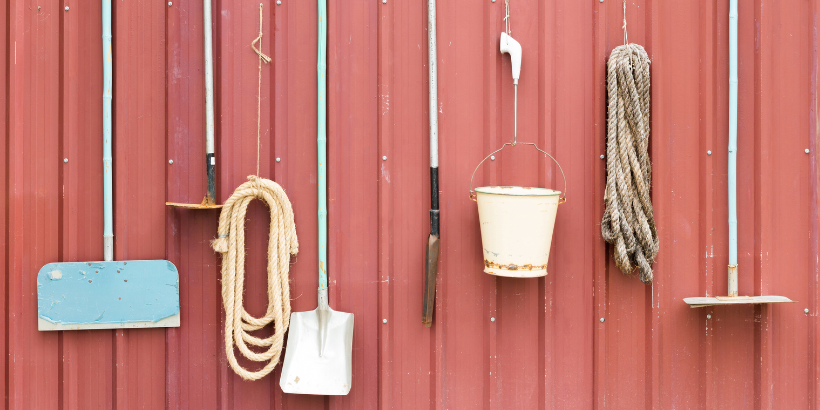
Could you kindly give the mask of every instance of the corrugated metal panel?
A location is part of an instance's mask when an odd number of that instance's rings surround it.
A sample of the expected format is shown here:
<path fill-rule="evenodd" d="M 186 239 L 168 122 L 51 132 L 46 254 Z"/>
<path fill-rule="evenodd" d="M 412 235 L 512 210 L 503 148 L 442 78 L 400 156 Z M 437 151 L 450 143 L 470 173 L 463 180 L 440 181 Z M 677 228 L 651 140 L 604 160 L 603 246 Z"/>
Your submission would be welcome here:
<path fill-rule="evenodd" d="M 524 46 L 519 115 L 520 140 L 535 142 L 555 155 L 567 172 L 569 203 L 560 207 L 548 277 L 533 281 L 483 275 L 477 213 L 467 194 L 470 175 L 482 157 L 512 137 L 512 91 L 508 61 L 498 54 L 498 34 L 503 28 L 504 2 L 438 2 L 442 252 L 434 327 L 420 324 L 423 262 L 429 207 L 427 120 L 426 2 L 329 1 L 328 87 L 330 235 L 329 270 L 332 306 L 355 314 L 353 390 L 349 396 L 328 398 L 282 394 L 277 373 L 253 384 L 237 378 L 224 361 L 219 263 L 208 243 L 216 234 L 217 211 L 166 210 L 163 201 L 200 203 L 205 191 L 202 5 L 197 1 L 115 1 L 115 226 L 117 259 L 168 258 L 180 268 L 182 327 L 175 329 L 42 333 L 36 331 L 36 271 L 47 261 L 101 259 L 101 11 L 99 1 L 12 0 L 0 9 L 0 72 L 5 80 L 0 85 L 0 211 L 3 313 L 0 317 L 7 409 L 159 408 L 224 409 L 291 408 L 488 408 L 645 408 L 818 408 L 818 243 L 817 2 L 744 1 L 740 6 L 739 205 L 741 294 L 783 294 L 801 303 L 783 306 L 688 309 L 682 297 L 726 294 L 727 2 L 630 0 L 627 7 L 629 40 L 645 45 L 652 59 L 654 201 L 662 245 L 652 288 L 618 272 L 599 233 L 604 181 L 605 61 L 611 49 L 623 42 L 621 1 L 511 0 L 512 34 Z M 285 0 L 265 3 L 263 51 L 275 59 L 263 68 L 260 174 L 282 184 L 294 204 L 301 251 L 291 270 L 293 310 L 309 310 L 316 305 L 316 4 Z M 257 58 L 249 46 L 258 33 L 258 3 L 214 1 L 217 108 L 217 184 L 220 203 L 256 169 Z M 561 187 L 560 174 L 527 147 L 507 149 L 477 174 L 478 183 Z M 265 309 L 265 208 L 254 202 L 249 212 L 246 301 L 252 314 Z"/>

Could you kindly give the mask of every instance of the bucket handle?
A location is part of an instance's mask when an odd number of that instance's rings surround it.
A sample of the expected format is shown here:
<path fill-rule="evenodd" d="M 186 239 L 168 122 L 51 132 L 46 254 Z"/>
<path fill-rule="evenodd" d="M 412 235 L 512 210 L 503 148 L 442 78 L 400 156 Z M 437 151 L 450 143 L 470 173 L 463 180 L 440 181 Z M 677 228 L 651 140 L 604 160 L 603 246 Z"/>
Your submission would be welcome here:
<path fill-rule="evenodd" d="M 500 148 L 486 156 L 478 165 L 475 169 L 471 177 L 470 184 L 470 199 L 476 202 L 476 194 L 473 188 L 473 179 L 478 168 L 489 158 L 502 150 L 507 146 L 526 145 L 532 145 L 536 149 L 551 159 L 558 167 L 564 180 L 564 191 L 562 192 L 563 196 L 560 197 L 559 204 L 566 203 L 566 197 L 567 183 L 565 175 L 562 168 L 556 159 L 552 156 L 538 147 L 535 143 L 530 143 L 520 142 L 522 143 L 507 142 Z"/>

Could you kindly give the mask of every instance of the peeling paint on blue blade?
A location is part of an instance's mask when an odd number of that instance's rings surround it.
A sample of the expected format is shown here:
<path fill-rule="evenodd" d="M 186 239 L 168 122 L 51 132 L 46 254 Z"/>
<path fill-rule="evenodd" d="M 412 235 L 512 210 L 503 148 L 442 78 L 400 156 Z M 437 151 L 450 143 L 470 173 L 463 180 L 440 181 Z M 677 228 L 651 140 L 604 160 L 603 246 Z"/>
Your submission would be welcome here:
<path fill-rule="evenodd" d="M 138 261 L 96 262 L 68 262 L 47 264 L 39 272 L 37 278 L 38 302 L 38 330 L 108 329 L 117 328 L 178 327 L 180 322 L 179 277 L 177 269 L 171 262 L 164 260 L 142 260 Z"/>

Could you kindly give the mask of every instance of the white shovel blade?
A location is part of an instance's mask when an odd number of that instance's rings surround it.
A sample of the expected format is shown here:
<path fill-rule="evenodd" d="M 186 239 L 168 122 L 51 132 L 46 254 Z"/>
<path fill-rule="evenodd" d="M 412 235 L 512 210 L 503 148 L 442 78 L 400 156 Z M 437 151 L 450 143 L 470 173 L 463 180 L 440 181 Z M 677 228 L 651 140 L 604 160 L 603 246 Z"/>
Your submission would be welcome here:
<path fill-rule="evenodd" d="M 320 329 L 317 309 L 312 311 L 292 313 L 291 317 L 285 357 L 280 380 L 280 386 L 285 393 L 324 395 L 348 395 L 352 382 L 352 344 L 354 315 L 350 313 L 338 312 L 328 309 L 329 314 L 324 352 L 320 358 Z"/>

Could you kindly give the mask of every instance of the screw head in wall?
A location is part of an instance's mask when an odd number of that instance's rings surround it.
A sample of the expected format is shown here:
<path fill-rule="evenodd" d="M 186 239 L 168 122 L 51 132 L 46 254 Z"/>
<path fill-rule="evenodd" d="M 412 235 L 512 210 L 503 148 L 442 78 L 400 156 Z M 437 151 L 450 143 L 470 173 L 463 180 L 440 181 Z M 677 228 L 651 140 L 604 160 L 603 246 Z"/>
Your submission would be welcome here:
<path fill-rule="evenodd" d="M 65 9 L 65 11 L 69 11 L 69 6 L 66 6 Z"/>
<path fill-rule="evenodd" d="M 811 153 L 810 152 L 810 151 L 807 147 L 804 152 L 807 154 Z"/>
<path fill-rule="evenodd" d="M 496 159 L 495 156 L 491 156 L 490 159 L 493 161 Z"/>
<path fill-rule="evenodd" d="M 276 160 L 277 163 L 281 162 L 281 158 L 277 157 Z"/>
<path fill-rule="evenodd" d="M 383 156 L 382 159 L 384 161 L 388 160 L 387 159 L 387 156 Z"/>
<path fill-rule="evenodd" d="M 281 0 L 277 0 L 276 4 L 279 5 L 281 5 Z"/>
<path fill-rule="evenodd" d="M 68 162 L 68 158 L 64 158 L 64 163 L 67 163 Z"/>
<path fill-rule="evenodd" d="M 495 320 L 494 316 L 493 318 L 492 316 L 490 320 L 492 321 L 490 322 L 492 322 L 496 321 Z"/>
<path fill-rule="evenodd" d="M 173 164 L 173 160 L 169 160 L 168 162 L 170 166 L 171 165 Z"/>
<path fill-rule="evenodd" d="M 804 311 L 804 313 L 808 314 L 809 313 L 809 309 L 807 308 L 805 308 Z"/>
<path fill-rule="evenodd" d="M 712 155 L 712 151 L 710 150 L 708 150 L 707 153 L 707 155 Z"/>
<path fill-rule="evenodd" d="M 387 323 L 387 319 L 383 319 L 383 323 L 386 324 Z"/>
<path fill-rule="evenodd" d="M 172 2 L 168 2 L 168 6 L 171 7 L 172 7 L 173 2 L 172 4 Z"/>
<path fill-rule="evenodd" d="M 605 322 L 605 318 L 600 318 L 600 322 L 602 323 Z"/>
<path fill-rule="evenodd" d="M 603 159 L 601 160 L 605 159 L 605 155 L 601 154 L 603 155 L 600 155 L 600 159 Z"/>
<path fill-rule="evenodd" d="M 707 318 L 706 316 L 707 319 L 711 319 L 711 314 L 707 314 Z"/>
<path fill-rule="evenodd" d="M 387 0 L 382 0 L 382 3 L 385 4 L 387 3 Z"/>

